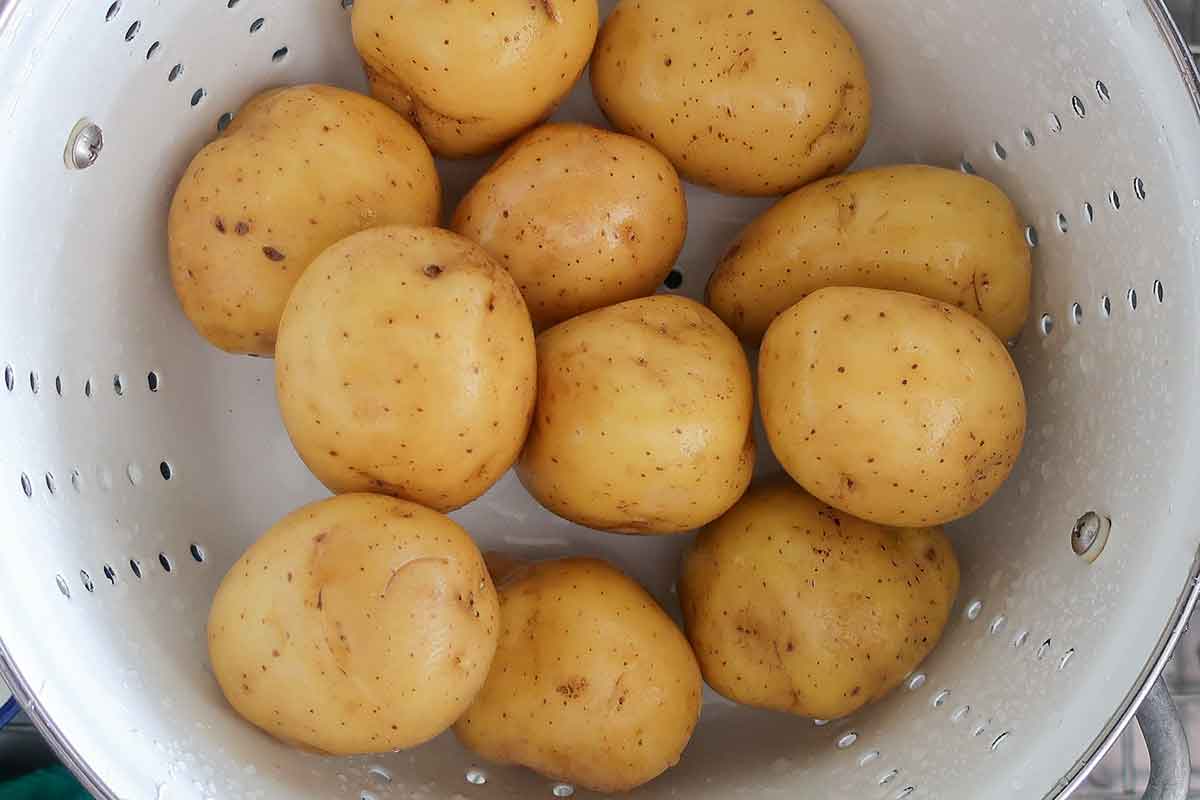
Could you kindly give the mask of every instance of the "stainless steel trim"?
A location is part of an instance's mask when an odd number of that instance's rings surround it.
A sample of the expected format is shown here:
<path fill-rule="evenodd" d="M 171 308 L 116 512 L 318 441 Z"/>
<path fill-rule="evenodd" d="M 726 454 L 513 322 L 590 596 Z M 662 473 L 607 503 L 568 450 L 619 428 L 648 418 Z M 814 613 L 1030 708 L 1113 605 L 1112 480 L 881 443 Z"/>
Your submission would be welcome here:
<path fill-rule="evenodd" d="M 1187 800 L 1190 786 L 1191 760 L 1187 736 L 1178 711 L 1163 678 L 1160 676 L 1138 710 L 1137 720 L 1146 741 L 1151 760 L 1150 780 L 1142 800 Z"/>

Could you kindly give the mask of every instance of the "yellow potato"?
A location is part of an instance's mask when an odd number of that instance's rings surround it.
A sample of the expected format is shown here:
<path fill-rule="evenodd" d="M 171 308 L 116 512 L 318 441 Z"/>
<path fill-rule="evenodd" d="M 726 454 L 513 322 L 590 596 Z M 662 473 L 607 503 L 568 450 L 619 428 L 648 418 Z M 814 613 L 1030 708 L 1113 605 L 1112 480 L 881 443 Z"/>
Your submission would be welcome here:
<path fill-rule="evenodd" d="M 440 211 L 441 191 L 431 152 L 411 125 L 385 105 L 359 94 L 327 86 L 309 85 L 267 91 L 248 102 L 221 135 L 194 158 L 177 187 L 168 217 L 168 250 L 172 279 L 183 310 L 202 336 L 219 348 L 232 352 L 272 356 L 279 320 L 291 289 L 312 259 L 336 241 L 371 226 L 395 224 L 436 225 Z"/>
<path fill-rule="evenodd" d="M 675 295 L 658 295 L 594 311 L 563 323 L 538 336 L 538 400 L 532 429 L 518 465 L 518 476 L 534 497 L 554 513 L 583 525 L 606 531 L 652 534 L 684 532 L 708 523 L 733 505 L 749 485 L 756 451 L 750 427 L 753 410 L 752 380 L 746 357 L 735 336 L 705 306 Z"/>
<path fill-rule="evenodd" d="M 585 312 L 654 293 L 669 273 L 683 245 L 687 222 L 686 202 L 676 171 L 660 153 L 638 139 L 580 124 L 549 124 L 531 131 L 513 145 L 465 197 L 455 213 L 452 229 L 479 243 L 513 274 L 526 300 L 536 329 L 543 329 Z"/>
<path fill-rule="evenodd" d="M 765 428 L 772 449 L 788 473 L 818 499 L 858 517 L 884 525 L 923 526 L 945 524 L 975 511 L 999 489 L 1017 460 L 1026 428 L 1026 407 L 1021 380 L 1005 346 L 982 322 L 954 307 L 916 295 L 875 289 L 831 288 L 819 290 L 781 315 L 769 328 L 759 356 L 759 396 Z"/>
<path fill-rule="evenodd" d="M 872 107 L 865 65 L 850 34 L 821 0 L 756 0 L 752 5 L 738 0 L 622 0 L 602 28 L 591 65 L 591 83 L 598 104 L 617 129 L 651 142 L 667 156 L 687 179 L 736 195 L 773 195 L 790 191 L 818 178 L 841 172 L 856 158 L 867 138 Z"/>
<path fill-rule="evenodd" d="M 378 491 L 418 502 L 441 511 L 457 508 L 482 495 L 514 462 L 526 436 L 536 391 L 536 346 L 528 313 L 513 279 L 478 246 L 452 233 L 432 228 L 392 227 L 363 232 L 336 244 L 316 259 L 295 288 L 281 322 L 276 365 L 277 394 L 284 422 L 300 457 L 333 492 Z"/>
<path fill-rule="evenodd" d="M 223 579 L 212 605 L 208 626 L 209 653 L 214 674 L 229 702 L 248 721 L 284 741 L 329 754 L 379 753 L 418 745 L 440 734 L 460 716 L 483 685 L 494 655 L 500 629 L 498 598 L 479 551 L 464 530 L 447 517 L 412 503 L 378 495 L 354 494 L 314 503 L 287 515 L 248 550 Z"/>
<path fill-rule="evenodd" d="M 624 792 L 648 782 L 678 762 L 699 718 L 702 693 L 700 671 L 687 641 L 671 619 L 641 586 L 602 560 L 577 558 L 536 564 L 517 570 L 500 583 L 500 641 L 488 680 L 454 730 L 463 744 L 489 761 L 526 766 L 543 775 L 598 792 Z"/>
<path fill-rule="evenodd" d="M 939 528 L 895 529 L 864 522 L 819 502 L 785 478 L 754 487 L 730 512 L 701 532 L 685 559 L 678 589 L 688 634 L 708 685 L 736 702 L 821 719 L 839 719 L 886 695 L 923 661 L 938 643 L 957 594 L 960 570 L 950 542 Z"/>
<path fill-rule="evenodd" d="M 707 303 L 746 343 L 757 345 L 770 323 L 782 312 L 817 289 L 832 286 L 855 286 L 911 292 L 952 304 L 983 320 L 1004 341 L 1016 337 L 1027 319 L 1031 297 L 1031 255 L 1016 208 L 999 188 L 982 178 L 928 166 L 906 165 L 866 170 L 813 183 L 788 196 L 747 227 L 713 273 L 707 291 Z"/>
<path fill-rule="evenodd" d="M 451 3 L 445 0 L 357 0 L 353 7 L 352 26 L 355 44 L 363 59 L 373 94 L 409 118 L 439 156 L 459 157 L 486 154 L 544 119 L 570 90 L 587 63 L 596 37 L 599 18 L 597 0 L 475 0 Z"/>

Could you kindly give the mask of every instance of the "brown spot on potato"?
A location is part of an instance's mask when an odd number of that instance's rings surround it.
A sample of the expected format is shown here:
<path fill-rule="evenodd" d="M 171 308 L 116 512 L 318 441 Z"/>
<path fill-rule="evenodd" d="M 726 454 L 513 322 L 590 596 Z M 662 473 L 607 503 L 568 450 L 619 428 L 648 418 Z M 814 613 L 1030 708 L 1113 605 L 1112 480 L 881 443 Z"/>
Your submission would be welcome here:
<path fill-rule="evenodd" d="M 428 264 L 423 270 L 423 272 L 428 278 L 435 279 L 441 275 L 444 271 L 443 267 L 437 264 Z"/>
<path fill-rule="evenodd" d="M 270 260 L 274 262 L 278 262 L 282 261 L 286 258 L 285 254 L 280 251 L 276 248 L 272 246 L 264 246 L 262 250 L 265 256 Z"/>
<path fill-rule="evenodd" d="M 222 234 L 226 234 L 226 228 L 223 220 L 220 216 L 216 216 L 214 220 L 214 225 L 217 231 Z"/>
<path fill-rule="evenodd" d="M 542 0 L 541 4 L 543 9 L 546 14 L 554 23 L 562 23 L 562 17 L 553 0 Z"/>
<path fill-rule="evenodd" d="M 244 236 L 248 234 L 250 230 L 250 227 L 248 223 L 244 221 L 238 221 L 235 226 L 235 233 L 240 236 Z"/>
<path fill-rule="evenodd" d="M 574 699 L 582 695 L 587 689 L 589 685 L 588 680 L 584 677 L 580 676 L 576 676 L 569 679 L 564 683 L 556 687 L 556 692 L 570 699 Z"/>

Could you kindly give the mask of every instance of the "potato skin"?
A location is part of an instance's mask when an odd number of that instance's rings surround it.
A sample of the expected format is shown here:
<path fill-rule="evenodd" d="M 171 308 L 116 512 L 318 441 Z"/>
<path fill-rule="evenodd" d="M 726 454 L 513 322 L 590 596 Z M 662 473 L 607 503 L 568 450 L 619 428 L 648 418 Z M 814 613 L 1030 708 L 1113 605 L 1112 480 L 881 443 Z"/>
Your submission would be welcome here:
<path fill-rule="evenodd" d="M 514 276 L 524 296 L 537 330 L 543 330 L 578 314 L 654 293 L 669 273 L 682 248 L 687 228 L 686 200 L 676 170 L 658 151 L 637 139 L 581 124 L 546 124 L 517 140 L 464 198 L 454 215 L 452 229 L 480 244 Z"/>
<path fill-rule="evenodd" d="M 752 379 L 746 357 L 735 336 L 706 307 L 680 296 L 658 295 L 591 312 L 558 325 L 538 337 L 538 397 L 533 426 L 517 467 L 521 482 L 542 505 L 564 518 L 598 530 L 647 534 L 681 533 L 702 526 L 727 510 L 748 488 L 756 450 L 750 427 L 753 411 Z"/>
<path fill-rule="evenodd" d="M 982 322 L 954 307 L 916 295 L 875 289 L 829 288 L 815 292 L 777 318 L 764 337 L 759 359 L 760 406 L 770 446 L 786 471 L 816 498 L 865 520 L 893 526 L 925 526 L 945 524 L 978 510 L 1000 487 L 1017 461 L 1026 428 L 1026 406 L 1021 379 L 1006 348 Z"/>
<path fill-rule="evenodd" d="M 213 673 L 230 703 L 247 720 L 283 741 L 330 754 L 378 753 L 415 746 L 440 734 L 466 709 L 486 679 L 499 635 L 499 600 L 479 552 L 465 531 L 449 518 L 412 503 L 378 495 L 350 494 L 314 503 L 287 515 L 249 549 L 222 580 L 209 614 L 208 641 Z"/>
<path fill-rule="evenodd" d="M 284 422 L 300 457 L 332 492 L 375 491 L 403 497 L 441 511 L 457 508 L 484 494 L 514 463 L 528 430 L 536 389 L 536 350 L 529 315 L 513 279 L 477 245 L 451 232 L 431 228 L 391 227 L 362 232 L 337 244 L 318 257 L 295 287 L 281 324 L 276 367 L 277 395 Z"/>
<path fill-rule="evenodd" d="M 935 648 L 949 617 L 959 586 L 959 566 L 950 542 L 940 529 L 895 529 L 867 523 L 819 502 L 786 478 L 755 486 L 730 512 L 702 531 L 685 558 L 678 589 L 688 634 L 708 684 L 736 702 L 821 719 L 839 719 L 888 694 Z"/>
<path fill-rule="evenodd" d="M 442 193 L 430 150 L 407 121 L 379 102 L 350 91 L 322 85 L 305 85 L 267 91 L 248 101 L 225 130 L 192 160 L 174 194 L 168 218 L 168 253 L 173 284 L 184 311 L 201 335 L 223 351 L 272 356 L 279 320 L 291 289 L 313 258 L 336 241 L 371 226 L 397 224 L 436 225 Z"/>
<path fill-rule="evenodd" d="M 546 118 L 571 88 L 587 64 L 600 25 L 597 0 L 474 0 L 468 3 L 452 3 L 441 0 L 357 0 L 351 13 L 354 42 L 364 62 L 373 95 L 409 118 L 439 156 L 456 157 L 484 155 Z"/>
<path fill-rule="evenodd" d="M 751 5 L 733 0 L 622 0 L 602 27 L 590 70 L 594 97 L 615 128 L 651 142 L 667 156 L 687 179 L 735 195 L 773 195 L 788 192 L 813 180 L 840 172 L 852 163 L 865 143 L 870 123 L 871 101 L 865 65 L 849 32 L 821 0 L 755 0 Z"/>
<path fill-rule="evenodd" d="M 748 226 L 719 264 L 707 287 L 707 304 L 747 343 L 756 347 L 769 325 L 779 314 L 817 289 L 833 286 L 854 286 L 912 292 L 956 306 L 983 320 L 1003 341 L 1017 336 L 1027 319 L 1031 300 L 1031 256 L 1015 206 L 997 186 L 980 177 L 924 165 L 903 165 L 865 170 L 820 181 L 794 192 Z"/>
<path fill-rule="evenodd" d="M 644 588 L 607 563 L 595 559 L 573 558 L 530 565 L 512 573 L 500 586 L 501 639 L 488 681 L 453 730 L 463 744 L 491 762 L 523 765 L 553 779 L 564 780 L 597 792 L 624 792 L 646 783 L 677 763 L 698 721 L 702 698 L 701 674 L 686 638 Z"/>

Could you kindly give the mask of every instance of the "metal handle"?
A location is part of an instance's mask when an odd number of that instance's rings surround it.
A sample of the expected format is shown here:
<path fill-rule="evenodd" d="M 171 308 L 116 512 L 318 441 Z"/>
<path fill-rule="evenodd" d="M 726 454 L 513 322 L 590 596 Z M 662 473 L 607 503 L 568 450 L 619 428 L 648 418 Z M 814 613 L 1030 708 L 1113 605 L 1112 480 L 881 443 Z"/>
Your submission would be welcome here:
<path fill-rule="evenodd" d="M 1136 718 L 1144 736 L 1150 757 L 1150 771 L 1149 784 L 1142 800 L 1188 800 L 1191 769 L 1191 759 L 1187 737 L 1176 707 L 1163 679 L 1159 677 L 1138 710 Z"/>

